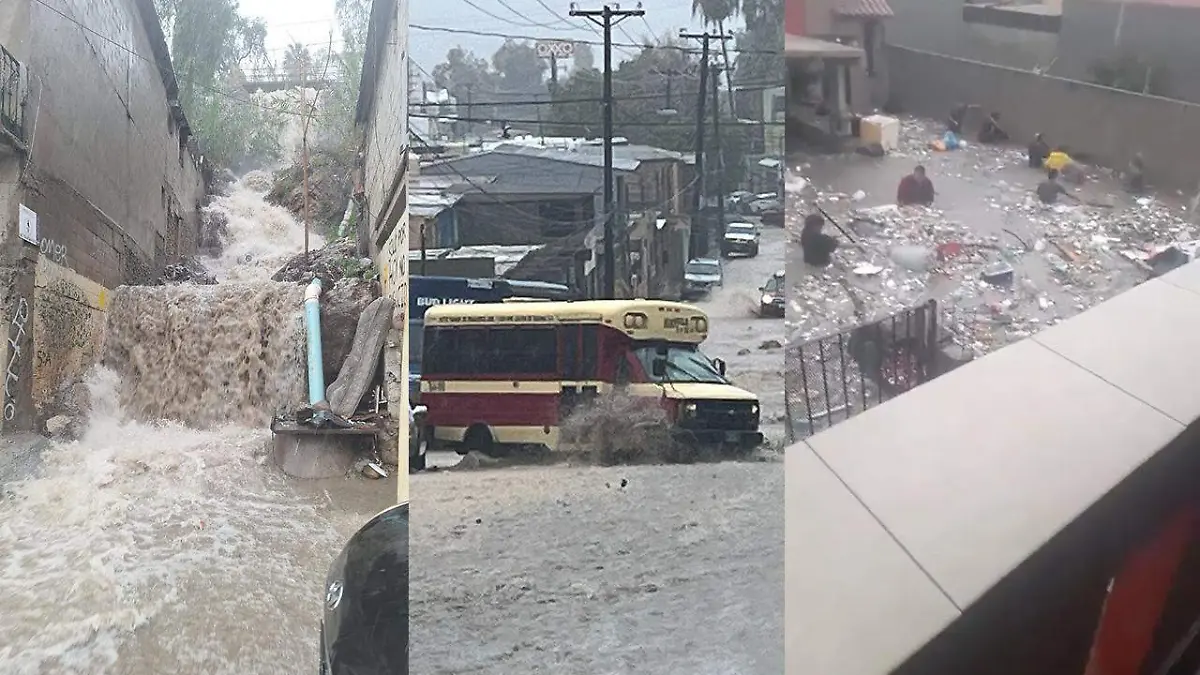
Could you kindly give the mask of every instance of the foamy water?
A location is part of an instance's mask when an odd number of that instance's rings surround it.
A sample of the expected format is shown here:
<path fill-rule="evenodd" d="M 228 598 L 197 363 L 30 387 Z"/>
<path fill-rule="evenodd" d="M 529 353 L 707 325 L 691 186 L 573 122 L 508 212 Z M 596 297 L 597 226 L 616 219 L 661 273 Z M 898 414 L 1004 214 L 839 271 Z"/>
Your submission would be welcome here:
<path fill-rule="evenodd" d="M 198 286 L 119 287 L 111 296 L 105 345 L 105 363 L 119 373 L 125 385 L 119 389 L 119 399 L 124 411 L 139 420 L 170 419 L 201 428 L 230 423 L 266 427 L 274 413 L 295 408 L 306 399 L 306 361 L 302 285 L 262 281 Z"/>
<path fill-rule="evenodd" d="M 105 368 L 97 368 L 88 382 L 92 408 L 88 429 L 80 441 L 53 445 L 43 453 L 39 476 L 0 488 L 0 668 L 2 675 L 148 675 L 289 674 L 315 671 L 323 582 L 328 566 L 355 530 L 394 500 L 395 485 L 355 478 L 303 482 L 287 478 L 268 460 L 268 421 L 275 410 L 299 405 L 305 399 L 302 286 L 265 281 L 286 258 L 302 250 L 303 232 L 287 212 L 264 204 L 248 177 L 213 205 L 230 218 L 226 254 L 214 263 L 221 285 L 120 288 L 112 294 L 106 334 Z"/>
<path fill-rule="evenodd" d="M 81 441 L 55 446 L 44 454 L 43 477 L 12 486 L 13 495 L 0 501 L 0 672 L 10 675 L 65 673 L 297 673 L 314 669 L 322 582 L 329 563 L 351 533 L 383 502 L 383 495 L 363 494 L 363 481 L 343 480 L 324 486 L 302 485 L 283 477 L 266 459 L 266 431 L 234 426 L 202 432 L 176 423 L 128 423 L 114 402 L 122 383 L 112 371 L 99 371 L 89 383 L 93 401 L 99 402 L 91 427 Z M 337 507 L 325 490 L 356 492 L 358 508 Z"/>
<path fill-rule="evenodd" d="M 217 195 L 205 209 L 221 214 L 228 221 L 224 249 L 220 257 L 203 259 L 204 264 L 215 274 L 218 282 L 267 280 L 292 257 L 304 251 L 304 226 L 285 208 L 268 204 L 262 198 L 270 190 L 271 178 L 269 172 L 251 171 L 231 185 L 227 195 Z M 309 232 L 309 250 L 322 248 L 325 242 L 314 230 Z"/>

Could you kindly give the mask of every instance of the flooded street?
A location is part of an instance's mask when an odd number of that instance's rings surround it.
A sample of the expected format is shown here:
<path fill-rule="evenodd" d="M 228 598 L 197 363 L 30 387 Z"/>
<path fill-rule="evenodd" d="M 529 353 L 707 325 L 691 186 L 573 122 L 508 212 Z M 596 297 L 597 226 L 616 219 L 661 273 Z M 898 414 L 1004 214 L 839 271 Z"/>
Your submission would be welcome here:
<path fill-rule="evenodd" d="M 1111 171 L 1088 166 L 1088 179 L 1081 185 L 1064 182 L 1071 195 L 1047 206 L 1035 198 L 1034 189 L 1046 172 L 1028 167 L 1025 149 L 1013 146 L 985 146 L 971 143 L 955 152 L 934 152 L 927 145 L 941 131 L 937 122 L 903 119 L 899 148 L 880 159 L 853 154 L 790 157 L 793 190 L 800 187 L 799 175 L 810 181 L 810 188 L 789 196 L 787 225 L 794 242 L 787 261 L 790 298 L 787 317 L 789 389 L 798 434 L 807 436 L 886 398 L 878 385 L 863 381 L 858 363 L 838 335 L 856 326 L 899 314 L 904 310 L 936 300 L 938 352 L 953 355 L 947 362 L 961 363 L 1015 343 L 1129 289 L 1148 278 L 1146 259 L 1164 245 L 1196 239 L 1200 234 L 1177 195 L 1130 195 Z M 814 198 L 842 229 L 827 223 L 823 230 L 840 241 L 832 265 L 820 271 L 804 264 L 798 240 L 803 218 L 815 211 Z M 918 165 L 924 165 L 936 191 L 933 206 L 895 207 L 897 184 Z"/>
<path fill-rule="evenodd" d="M 695 464 L 600 467 L 563 464 L 443 470 L 412 475 L 411 586 L 411 669 L 424 675 L 539 673 L 558 675 L 615 675 L 634 672 L 673 675 L 776 675 L 783 671 L 783 466 L 775 449 L 767 449 L 753 460 Z M 783 338 L 783 320 L 756 318 L 760 286 L 784 264 L 783 229 L 765 227 L 758 258 L 725 260 L 725 285 L 697 303 L 710 315 L 710 338 L 700 347 L 710 357 L 726 359 L 730 380 L 760 396 L 767 442 L 776 447 L 782 438 L 783 379 L 782 349 L 762 343 Z M 431 453 L 430 465 L 452 466 L 460 460 L 454 452 Z"/>
<path fill-rule="evenodd" d="M 241 182 L 211 207 L 225 211 L 230 223 L 227 256 L 211 265 L 221 280 L 236 279 L 234 285 L 121 288 L 113 294 L 106 340 L 106 364 L 88 379 L 92 417 L 80 441 L 49 444 L 33 458 L 9 450 L 0 455 L 0 465 L 13 464 L 0 491 L 0 672 L 16 675 L 292 674 L 315 671 L 323 581 L 330 562 L 357 527 L 394 501 L 395 483 L 357 479 L 300 482 L 286 477 L 267 459 L 270 435 L 266 425 L 275 409 L 303 400 L 302 288 L 264 280 L 277 267 L 270 257 L 300 251 L 295 220 L 251 197 L 258 194 Z"/>

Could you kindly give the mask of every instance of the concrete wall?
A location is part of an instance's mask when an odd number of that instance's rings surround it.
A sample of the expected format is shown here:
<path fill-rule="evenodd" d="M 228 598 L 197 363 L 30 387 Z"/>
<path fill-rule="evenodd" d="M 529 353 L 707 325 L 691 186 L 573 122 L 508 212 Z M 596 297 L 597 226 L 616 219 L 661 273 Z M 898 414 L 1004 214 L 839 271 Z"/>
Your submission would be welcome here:
<path fill-rule="evenodd" d="M 169 107 L 170 92 L 164 78 L 173 83 L 170 65 L 154 58 L 166 50 L 151 0 L 9 0 L 0 7 L 0 41 L 22 61 L 27 88 L 24 113 L 25 152 L 0 156 L 0 228 L 4 262 L 0 282 L 10 341 L 5 346 L 7 370 L 4 423 L 5 429 L 33 429 L 49 414 L 63 382 L 79 377 L 93 363 L 102 337 L 106 289 L 124 283 L 145 283 L 157 276 L 163 265 L 195 252 L 204 181 L 199 163 L 186 146 L 187 134 Z M 18 203 L 37 213 L 37 241 L 29 243 L 16 237 Z"/>
<path fill-rule="evenodd" d="M 394 301 L 397 309 L 384 353 L 385 385 L 393 414 L 399 414 L 409 406 L 408 365 L 409 353 L 407 327 L 409 266 L 408 262 L 409 238 L 407 187 L 411 159 L 408 150 L 407 106 L 409 85 L 407 71 L 408 44 L 407 40 L 408 0 L 374 0 L 367 49 L 377 46 L 378 50 L 368 56 L 370 67 L 365 66 L 359 104 L 360 124 L 364 132 L 363 184 L 368 213 L 369 249 L 379 270 L 383 293 Z M 407 463 L 400 465 L 397 478 L 397 503 L 408 502 Z M 400 463 L 407 454 L 409 426 L 401 420 L 395 453 Z"/>
<path fill-rule="evenodd" d="M 1102 0 L 1066 0 L 1064 4 L 1062 29 L 1059 35 L 1059 59 L 1051 73 L 1065 77 L 1087 79 L 1092 62 L 1117 56 L 1124 52 L 1134 54 L 1146 61 L 1158 63 L 1166 67 L 1168 83 L 1164 96 L 1200 103 L 1200 42 L 1197 38 L 1197 31 L 1200 26 L 1200 7 L 1175 6 L 1159 4 L 1129 3 L 1125 5 L 1124 18 L 1120 18 L 1120 3 Z"/>
<path fill-rule="evenodd" d="M 1058 54 L 1058 38 L 1056 34 L 978 24 L 970 24 L 963 21 L 963 2 L 940 0 L 888 0 L 896 15 L 888 21 L 887 31 L 889 44 L 1024 69 L 1050 66 Z M 1080 0 L 1087 3 L 1095 0 Z"/>
<path fill-rule="evenodd" d="M 1086 83 L 897 47 L 888 47 L 892 93 L 908 112 L 942 120 L 957 102 L 973 102 L 988 110 L 999 111 L 1015 141 L 1024 142 L 1040 131 L 1054 144 L 1064 144 L 1101 164 L 1121 168 L 1140 150 L 1144 155 L 1150 180 L 1161 185 L 1193 189 L 1200 176 L 1200 156 L 1194 152 L 1195 139 L 1200 137 L 1200 105 L 1129 93 Z"/>
<path fill-rule="evenodd" d="M 109 292 L 104 286 L 52 261 L 42 254 L 36 265 L 33 299 L 34 313 L 31 327 L 33 350 L 33 371 L 31 393 L 36 419 L 43 420 L 55 413 L 54 406 L 61 393 L 62 384 L 81 374 L 98 360 L 103 350 Z"/>
<path fill-rule="evenodd" d="M 54 0 L 53 4 L 88 31 L 39 3 L 33 3 L 29 66 L 32 94 L 27 107 L 27 128 L 31 130 L 31 160 L 41 175 L 54 178 L 40 185 L 47 202 L 71 198 L 71 191 L 89 203 L 92 217 L 112 223 L 126 235 L 135 250 L 154 268 L 195 251 L 199 206 L 205 192 L 196 160 L 181 145 L 180 132 L 169 113 L 166 86 L 153 54 L 150 38 L 137 4 L 145 0 Z M 109 254 L 102 234 L 80 232 L 78 220 L 43 217 L 39 219 L 39 235 L 66 247 L 66 265 L 94 279 L 136 281 L 123 278 L 118 260 Z M 133 53 L 98 37 L 97 33 L 131 49 Z"/>
<path fill-rule="evenodd" d="M 376 0 L 376 4 L 387 4 L 386 12 L 390 13 L 387 35 L 375 60 L 373 87 L 369 92 L 370 114 L 365 126 L 364 185 L 372 231 L 371 254 L 382 254 L 384 243 L 394 227 L 403 230 L 402 237 L 407 241 L 407 221 L 401 224 L 407 210 L 407 186 L 403 177 L 409 161 L 407 154 L 408 141 L 407 116 L 408 93 L 407 43 L 405 38 L 407 17 L 407 3 L 399 0 Z M 386 13 L 381 9 L 375 13 L 381 17 Z"/>

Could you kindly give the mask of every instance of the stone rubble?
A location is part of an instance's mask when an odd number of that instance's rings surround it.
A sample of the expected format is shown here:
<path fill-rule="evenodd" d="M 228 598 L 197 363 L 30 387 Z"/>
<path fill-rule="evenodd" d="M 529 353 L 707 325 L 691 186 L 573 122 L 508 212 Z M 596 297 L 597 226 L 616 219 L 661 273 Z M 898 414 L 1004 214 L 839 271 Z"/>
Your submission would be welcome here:
<path fill-rule="evenodd" d="M 825 226 L 841 243 L 834 265 L 822 271 L 805 267 L 799 279 L 789 279 L 792 290 L 788 320 L 789 344 L 796 345 L 837 333 L 933 299 L 938 301 L 944 337 L 978 356 L 1024 338 L 1126 290 L 1150 277 L 1149 259 L 1172 244 L 1190 252 L 1200 229 L 1191 223 L 1189 209 L 1152 197 L 1142 197 L 1123 207 L 1117 198 L 1042 205 L 1027 188 L 992 178 L 998 196 L 989 197 L 979 208 L 1001 210 L 1005 227 L 993 233 L 953 219 L 937 208 L 885 206 L 859 209 L 862 194 L 821 193 L 801 181 L 794 166 L 788 187 L 805 189 L 805 198 L 788 200 L 788 230 L 798 250 L 800 225 L 814 198 L 860 244 L 856 246 L 834 227 Z M 969 153 L 975 178 L 1025 163 L 1024 150 L 969 145 L 958 153 Z M 899 148 L 894 154 L 917 159 L 929 155 L 928 141 L 937 136 L 928 122 L 904 120 Z"/>

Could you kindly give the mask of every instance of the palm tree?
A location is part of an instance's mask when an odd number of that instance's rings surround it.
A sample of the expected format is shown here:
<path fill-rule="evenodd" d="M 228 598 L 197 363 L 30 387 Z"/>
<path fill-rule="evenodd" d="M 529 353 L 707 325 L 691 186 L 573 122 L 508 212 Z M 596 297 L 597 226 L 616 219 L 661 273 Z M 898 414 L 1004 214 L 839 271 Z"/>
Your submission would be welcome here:
<path fill-rule="evenodd" d="M 312 56 L 305 45 L 298 43 L 292 43 L 288 48 L 282 60 L 282 66 L 284 73 L 294 79 L 299 79 L 303 73 L 308 73 L 311 77 L 312 73 Z"/>
<path fill-rule="evenodd" d="M 706 26 L 715 25 L 720 33 L 724 34 L 725 22 L 734 17 L 739 11 L 741 7 L 741 0 L 692 0 L 692 16 L 701 16 Z M 732 117 L 736 119 L 736 114 L 732 84 L 732 69 L 728 54 L 727 41 L 721 40 L 721 49 L 727 77 L 728 100 Z"/>

